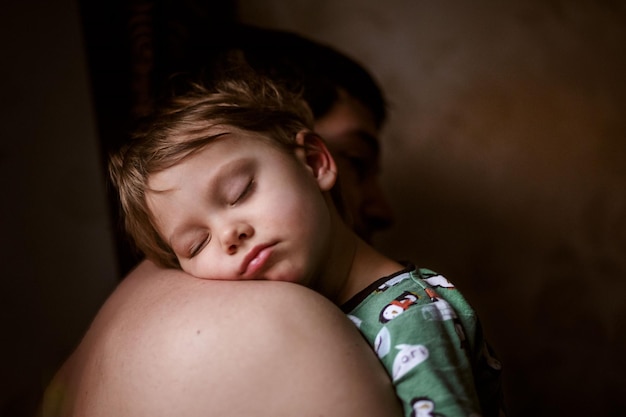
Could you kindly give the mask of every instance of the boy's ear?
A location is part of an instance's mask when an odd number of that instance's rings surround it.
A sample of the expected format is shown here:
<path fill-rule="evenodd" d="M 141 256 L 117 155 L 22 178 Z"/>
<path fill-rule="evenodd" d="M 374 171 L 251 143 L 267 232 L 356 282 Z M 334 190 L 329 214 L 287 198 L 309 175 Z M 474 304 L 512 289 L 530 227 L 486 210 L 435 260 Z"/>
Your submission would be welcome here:
<path fill-rule="evenodd" d="M 304 130 L 297 133 L 296 138 L 296 142 L 301 148 L 296 153 L 298 157 L 312 173 L 317 181 L 319 186 L 322 191 L 329 191 L 334 185 L 337 179 L 337 169 L 334 159 L 323 140 L 319 135 L 311 131 Z"/>

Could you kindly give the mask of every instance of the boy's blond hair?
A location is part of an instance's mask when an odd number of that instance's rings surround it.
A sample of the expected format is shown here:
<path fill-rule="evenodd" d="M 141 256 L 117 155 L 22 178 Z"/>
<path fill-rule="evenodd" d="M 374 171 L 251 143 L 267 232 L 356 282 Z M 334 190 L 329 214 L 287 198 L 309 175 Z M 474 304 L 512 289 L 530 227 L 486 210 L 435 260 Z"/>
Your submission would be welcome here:
<path fill-rule="evenodd" d="M 147 182 L 150 175 L 173 166 L 207 145 L 221 135 L 209 135 L 208 131 L 214 126 L 225 125 L 252 132 L 260 133 L 288 152 L 293 152 L 296 146 L 295 139 L 297 133 L 302 130 L 313 130 L 313 116 L 308 106 L 299 95 L 281 88 L 276 84 L 247 70 L 241 70 L 211 83 L 190 83 L 186 93 L 171 95 L 133 135 L 131 141 L 110 157 L 109 164 L 110 177 L 119 194 L 122 213 L 126 230 L 138 249 L 150 259 L 165 267 L 181 268 L 176 255 L 158 232 L 146 201 Z"/>

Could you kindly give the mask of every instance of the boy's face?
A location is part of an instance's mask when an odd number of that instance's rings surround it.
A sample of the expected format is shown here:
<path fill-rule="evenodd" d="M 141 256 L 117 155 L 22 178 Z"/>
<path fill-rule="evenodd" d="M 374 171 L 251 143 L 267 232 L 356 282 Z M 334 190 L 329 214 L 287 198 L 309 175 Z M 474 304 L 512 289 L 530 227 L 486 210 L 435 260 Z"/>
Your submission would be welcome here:
<path fill-rule="evenodd" d="M 339 183 L 344 200 L 345 208 L 352 221 L 352 226 L 356 233 L 369 243 L 372 234 L 390 226 L 393 220 L 392 210 L 388 204 L 379 182 L 379 161 L 380 157 L 379 146 L 377 137 L 379 133 L 370 110 L 346 93 L 342 93 L 339 99 L 327 114 L 315 121 L 315 129 L 327 142 L 335 158 L 338 168 L 340 179 Z"/>
<path fill-rule="evenodd" d="M 182 269 L 197 277 L 211 279 L 240 280 L 258 279 L 292 281 L 307 285 L 327 256 L 331 229 L 331 215 L 325 193 L 334 182 L 333 174 L 319 169 L 318 160 L 298 149 L 297 155 L 288 153 L 257 134 L 228 127 L 215 127 L 211 133 L 230 132 L 174 166 L 150 176 L 148 184 L 150 190 L 146 194 L 147 202 L 162 237 L 172 247 L 180 262 Z"/>

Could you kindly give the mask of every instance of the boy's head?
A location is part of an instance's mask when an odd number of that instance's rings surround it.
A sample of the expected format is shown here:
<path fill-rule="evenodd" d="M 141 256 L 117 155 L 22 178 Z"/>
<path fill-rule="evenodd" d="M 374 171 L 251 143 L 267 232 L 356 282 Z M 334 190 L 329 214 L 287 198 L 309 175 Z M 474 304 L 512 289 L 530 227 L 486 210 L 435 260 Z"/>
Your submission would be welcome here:
<path fill-rule="evenodd" d="M 336 180 L 336 167 L 323 142 L 312 131 L 312 117 L 308 106 L 297 96 L 254 74 L 242 71 L 226 80 L 215 82 L 210 88 L 196 83 L 183 94 L 173 96 L 161 106 L 127 146 L 111 158 L 110 167 L 111 177 L 119 192 L 127 230 L 141 251 L 164 266 L 181 267 L 194 275 L 207 278 L 301 280 L 310 278 L 325 255 L 333 212 L 328 194 Z"/>
<path fill-rule="evenodd" d="M 393 214 L 379 182 L 380 147 L 378 137 L 386 118 L 386 103 L 383 93 L 372 75 L 359 63 L 328 45 L 311 40 L 291 32 L 242 25 L 227 33 L 219 42 L 223 54 L 213 53 L 207 54 L 206 39 L 199 35 L 191 38 L 186 63 L 180 62 L 165 73 L 193 70 L 199 68 L 219 68 L 225 57 L 237 50 L 255 70 L 275 80 L 280 80 L 289 88 L 301 91 L 304 99 L 312 109 L 315 121 L 315 130 L 325 139 L 339 167 L 343 210 L 348 222 L 361 237 L 369 242 L 374 233 L 392 225 Z M 228 68 L 231 63 L 226 59 Z"/>

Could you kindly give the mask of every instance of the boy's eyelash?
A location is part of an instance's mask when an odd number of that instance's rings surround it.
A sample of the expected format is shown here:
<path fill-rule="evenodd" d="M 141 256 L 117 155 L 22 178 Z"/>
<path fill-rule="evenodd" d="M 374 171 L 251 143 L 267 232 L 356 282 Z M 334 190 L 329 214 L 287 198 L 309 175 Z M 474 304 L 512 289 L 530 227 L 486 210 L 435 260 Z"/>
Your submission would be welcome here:
<path fill-rule="evenodd" d="M 206 245 L 210 239 L 210 236 L 206 236 L 202 241 L 195 245 L 191 247 L 189 253 L 188 258 L 190 259 L 197 255 Z"/>

